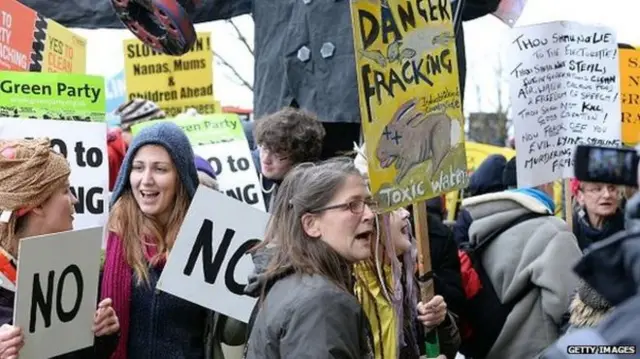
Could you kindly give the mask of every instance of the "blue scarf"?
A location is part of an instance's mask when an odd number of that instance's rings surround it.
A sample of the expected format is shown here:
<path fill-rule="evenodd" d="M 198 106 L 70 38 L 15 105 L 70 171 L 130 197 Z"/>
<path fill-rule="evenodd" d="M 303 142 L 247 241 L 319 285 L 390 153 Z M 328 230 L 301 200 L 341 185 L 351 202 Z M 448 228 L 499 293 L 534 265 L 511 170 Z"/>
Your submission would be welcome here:
<path fill-rule="evenodd" d="M 544 205 L 545 205 L 551 214 L 555 213 L 555 204 L 553 200 L 549 195 L 542 191 L 538 189 L 534 188 L 522 188 L 516 189 L 511 190 L 511 191 L 525 194 L 537 200 Z"/>

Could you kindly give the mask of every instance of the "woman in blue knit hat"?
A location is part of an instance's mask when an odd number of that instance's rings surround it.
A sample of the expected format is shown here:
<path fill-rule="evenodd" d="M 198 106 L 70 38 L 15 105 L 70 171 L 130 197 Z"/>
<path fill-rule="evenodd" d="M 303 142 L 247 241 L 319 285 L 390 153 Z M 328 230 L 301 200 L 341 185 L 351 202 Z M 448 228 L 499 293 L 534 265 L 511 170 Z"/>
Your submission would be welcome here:
<path fill-rule="evenodd" d="M 174 123 L 162 122 L 143 129 L 133 140 L 127 152 L 112 194 L 111 203 L 112 207 L 108 223 L 109 236 L 106 249 L 102 296 L 113 298 L 113 306 L 121 321 L 121 334 L 119 344 L 111 359 L 145 358 L 200 359 L 223 358 L 219 339 L 231 345 L 241 345 L 245 336 L 243 323 L 216 317 L 214 326 L 214 313 L 200 306 L 163 292 L 154 290 L 198 185 L 198 177 L 191 146 L 184 132 Z M 214 333 L 221 333 L 222 338 L 214 337 Z M 235 322 L 237 328 L 229 328 Z"/>

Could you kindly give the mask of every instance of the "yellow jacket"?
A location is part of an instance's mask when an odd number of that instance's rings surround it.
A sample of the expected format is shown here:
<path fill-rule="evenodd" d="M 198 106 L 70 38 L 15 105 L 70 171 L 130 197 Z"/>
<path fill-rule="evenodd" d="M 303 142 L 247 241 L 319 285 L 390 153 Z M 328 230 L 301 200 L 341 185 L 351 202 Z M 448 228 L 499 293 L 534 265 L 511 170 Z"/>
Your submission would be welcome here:
<path fill-rule="evenodd" d="M 374 342 L 375 359 L 398 359 L 398 343 L 397 320 L 392 304 L 386 300 L 377 275 L 372 267 L 366 263 L 360 263 L 355 265 L 354 272 L 357 279 L 355 286 L 355 293 L 370 323 Z M 391 288 L 392 278 L 391 266 L 385 265 L 383 269 L 385 280 L 387 283 L 387 288 Z"/>

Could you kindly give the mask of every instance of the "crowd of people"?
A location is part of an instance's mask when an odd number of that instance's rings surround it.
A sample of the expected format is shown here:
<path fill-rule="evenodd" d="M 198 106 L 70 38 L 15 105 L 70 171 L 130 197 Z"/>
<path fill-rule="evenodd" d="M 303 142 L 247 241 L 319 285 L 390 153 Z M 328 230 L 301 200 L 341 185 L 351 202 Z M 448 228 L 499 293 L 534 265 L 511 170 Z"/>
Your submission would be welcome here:
<path fill-rule="evenodd" d="M 222 344 L 244 347 L 244 358 L 342 358 L 411 359 L 425 358 L 425 336 L 434 330 L 438 335 L 441 358 L 454 359 L 460 352 L 470 359 L 561 358 L 566 353 L 553 342 L 608 320 L 624 300 L 612 300 L 600 275 L 600 282 L 573 269 L 579 263 L 586 274 L 594 264 L 592 248 L 619 236 L 617 244 L 629 238 L 622 209 L 629 192 L 609 184 L 572 181 L 574 208 L 573 228 L 556 215 L 551 185 L 517 189 L 515 160 L 496 155 L 489 156 L 473 175 L 452 229 L 443 223 L 443 205 L 439 197 L 428 208 L 429 243 L 435 296 L 426 302 L 420 300 L 416 268 L 417 254 L 411 207 L 380 214 L 368 188 L 368 158 L 358 145 L 350 156 L 323 153 L 326 131 L 313 114 L 288 107 L 262 118 L 248 131 L 255 144 L 253 155 L 270 217 L 262 243 L 250 251 L 255 267 L 244 292 L 259 299 L 247 324 L 155 289 L 199 183 L 217 190 L 215 174 L 208 161 L 195 155 L 184 131 L 169 121 L 147 126 L 133 137 L 131 126 L 165 116 L 154 103 L 133 99 L 118 110 L 122 125 L 108 134 L 111 204 L 107 224 L 108 236 L 94 323 L 95 345 L 59 358 L 125 358 L 224 359 Z M 14 281 L 18 243 L 22 238 L 71 230 L 75 198 L 69 190 L 70 168 L 64 158 L 51 150 L 47 139 L 0 141 L 0 210 L 11 213 L 7 221 L 0 221 L 0 253 L 12 263 Z M 13 291 L 0 287 L 0 359 L 18 358 L 24 339 L 22 329 L 12 325 Z"/>

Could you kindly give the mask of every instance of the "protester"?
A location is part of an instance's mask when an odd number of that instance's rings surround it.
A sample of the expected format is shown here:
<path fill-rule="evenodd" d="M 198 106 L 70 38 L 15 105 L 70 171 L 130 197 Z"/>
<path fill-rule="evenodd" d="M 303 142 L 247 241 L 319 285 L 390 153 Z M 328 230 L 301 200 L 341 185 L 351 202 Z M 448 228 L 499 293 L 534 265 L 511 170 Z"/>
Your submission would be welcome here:
<path fill-rule="evenodd" d="M 487 157 L 474 172 L 470 178 L 470 183 L 465 193 L 465 197 L 471 197 L 489 193 L 500 192 L 506 189 L 506 186 L 503 184 L 502 177 L 507 161 L 503 155 L 499 154 L 494 154 Z M 469 241 L 468 231 L 473 220 L 467 210 L 462 209 L 459 213 L 455 224 L 453 227 L 454 240 L 458 245 Z"/>
<path fill-rule="evenodd" d="M 425 327 L 429 330 L 438 328 L 441 352 L 448 358 L 455 358 L 460 342 L 459 332 L 452 315 L 447 315 L 447 298 L 441 295 L 437 295 L 429 302 L 424 305 L 418 302 L 418 293 L 415 277 L 417 250 L 411 233 L 410 214 L 404 207 L 386 214 L 377 215 L 382 226 L 375 236 L 376 241 L 369 259 L 355 265 L 356 284 L 355 292 L 367 316 L 372 328 L 375 357 L 380 359 L 387 358 L 417 359 L 424 355 Z M 460 299 L 463 299 L 459 265 L 456 248 L 450 236 L 440 237 L 436 231 L 432 232 L 432 228 L 437 229 L 437 216 L 429 214 L 429 233 L 435 289 L 435 294 L 442 294 L 444 288 L 457 288 Z M 368 168 L 364 148 L 356 148 L 357 154 L 354 162 L 363 176 L 368 179 Z M 423 315 L 424 321 L 417 320 Z M 425 308 L 432 308 L 425 313 Z"/>
<path fill-rule="evenodd" d="M 6 141 L 0 139 L 0 219 L 0 256 L 4 256 L 10 267 L 0 269 L 4 278 L 12 283 L 1 283 L 0 292 L 0 359 L 17 358 L 24 343 L 22 329 L 12 325 L 14 306 L 18 248 L 21 239 L 36 236 L 50 234 L 72 230 L 74 207 L 77 200 L 71 192 L 69 182 L 70 168 L 65 158 L 50 149 L 49 140 L 38 139 L 34 140 Z M 108 296 L 98 304 L 94 318 L 93 329 L 96 336 L 94 346 L 57 357 L 68 359 L 83 358 L 90 359 L 109 358 L 118 341 L 119 322 L 115 312 L 111 305 L 112 301 Z"/>
<path fill-rule="evenodd" d="M 592 347 L 598 346 L 603 349 L 612 348 L 612 352 L 607 355 L 603 352 L 597 353 L 591 353 L 593 357 L 608 358 L 638 357 L 637 349 L 640 344 L 640 336 L 637 329 L 640 325 L 640 296 L 638 290 L 640 286 L 640 234 L 637 229 L 618 232 L 613 236 L 594 243 L 576 265 L 574 269 L 583 281 L 614 308 L 592 326 L 586 326 L 565 335 L 547 349 L 540 359 L 555 359 L 574 358 L 579 356 L 570 352 L 568 347 L 572 345 L 588 345 Z"/>
<path fill-rule="evenodd" d="M 233 345 L 240 345 L 244 340 L 244 326 L 222 319 L 214 327 L 212 312 L 198 305 L 155 289 L 168 255 L 174 243 L 198 184 L 198 177 L 192 149 L 187 137 L 177 125 L 169 122 L 162 122 L 143 129 L 133 140 L 125 158 L 112 195 L 112 207 L 108 223 L 109 235 L 107 245 L 102 292 L 102 297 L 112 297 L 114 308 L 121 321 L 121 337 L 113 359 L 138 358 L 177 358 L 188 359 L 221 358 L 220 341 Z"/>
<path fill-rule="evenodd" d="M 512 303 L 513 307 L 486 357 L 494 359 L 533 358 L 559 337 L 563 316 L 570 303 L 571 297 L 579 281 L 570 269 L 580 259 L 581 253 L 575 237 L 564 221 L 554 216 L 555 207 L 550 195 L 553 189 L 552 184 L 542 186 L 512 190 L 473 197 L 463 200 L 463 206 L 471 215 L 473 223 L 469 231 L 470 244 L 479 243 L 496 230 L 502 230 L 501 234 L 483 248 L 481 262 L 501 303 Z"/>
<path fill-rule="evenodd" d="M 300 164 L 286 176 L 278 192 L 263 242 L 254 251 L 255 272 L 246 288 L 246 293 L 259 298 L 250 319 L 250 335 L 246 350 L 246 359 L 265 358 L 369 358 L 373 355 L 369 325 L 365 314 L 352 292 L 351 265 L 369 257 L 374 233 L 374 214 L 370 206 L 372 202 L 364 180 L 349 158 L 337 158 L 318 164 Z"/>
<path fill-rule="evenodd" d="M 208 161 L 202 157 L 194 154 L 194 162 L 198 175 L 199 183 L 205 186 L 215 190 L 219 190 L 219 186 L 217 180 L 214 169 Z"/>
<path fill-rule="evenodd" d="M 136 124 L 142 123 L 151 120 L 164 118 L 166 115 L 155 103 L 148 100 L 138 99 L 133 99 L 118 107 L 114 114 L 120 118 L 120 127 L 112 129 L 108 132 L 107 140 L 108 148 L 109 170 L 109 191 L 113 190 L 119 171 L 132 138 L 131 127 Z"/>
<path fill-rule="evenodd" d="M 577 205 L 573 213 L 573 231 L 578 241 L 580 247 L 583 251 L 593 243 L 609 237 L 618 232 L 624 230 L 624 214 L 620 207 L 620 200 L 621 194 L 617 186 L 609 184 L 578 181 L 577 179 L 571 179 L 571 185 L 576 201 Z"/>
<path fill-rule="evenodd" d="M 302 110 L 290 108 L 285 108 L 275 113 L 258 120 L 254 132 L 257 151 L 252 152 L 254 162 L 258 172 L 265 202 L 269 212 L 275 197 L 278 187 L 290 169 L 298 163 L 318 161 L 320 158 L 325 131 L 322 125 L 314 115 Z"/>

